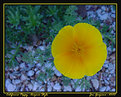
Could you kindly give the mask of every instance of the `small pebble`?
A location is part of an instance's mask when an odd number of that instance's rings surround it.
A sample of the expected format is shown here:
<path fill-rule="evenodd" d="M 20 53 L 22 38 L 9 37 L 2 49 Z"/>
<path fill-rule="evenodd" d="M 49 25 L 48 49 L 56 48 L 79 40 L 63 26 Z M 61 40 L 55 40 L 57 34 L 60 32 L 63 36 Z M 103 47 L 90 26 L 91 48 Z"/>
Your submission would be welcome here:
<path fill-rule="evenodd" d="M 72 90 L 71 86 L 64 86 L 64 91 L 72 91 Z"/>
<path fill-rule="evenodd" d="M 97 90 L 99 86 L 99 81 L 96 79 L 92 79 L 91 81 L 93 85 L 93 87 Z"/>
<path fill-rule="evenodd" d="M 61 76 L 63 75 L 56 69 L 55 71 L 54 71 L 56 75 L 60 77 Z"/>
<path fill-rule="evenodd" d="M 23 74 L 22 73 L 21 79 L 22 81 L 27 80 L 27 76 L 26 76 Z"/>
<path fill-rule="evenodd" d="M 43 64 L 39 63 L 35 65 L 38 67 L 41 67 L 42 65 Z"/>
<path fill-rule="evenodd" d="M 16 85 L 21 83 L 21 80 L 16 80 L 15 79 L 14 84 L 16 84 Z"/>
<path fill-rule="evenodd" d="M 111 88 L 108 86 L 106 87 L 106 91 L 110 91 Z"/>
<path fill-rule="evenodd" d="M 61 87 L 59 83 L 56 83 L 53 88 L 58 91 L 62 88 Z"/>
<path fill-rule="evenodd" d="M 101 87 L 100 90 L 102 92 L 104 92 L 106 89 L 106 87 Z"/>
<path fill-rule="evenodd" d="M 81 87 L 79 85 L 75 90 L 76 92 L 80 92 L 81 91 Z"/>
<path fill-rule="evenodd" d="M 33 86 L 33 91 L 36 91 L 37 89 L 40 85 L 36 82 L 35 82 Z"/>
<path fill-rule="evenodd" d="M 30 70 L 31 71 L 28 71 L 27 75 L 29 76 L 33 76 L 34 75 L 34 71 Z"/>
<path fill-rule="evenodd" d="M 25 63 L 21 63 L 20 66 L 20 68 L 24 69 L 23 68 L 25 69 Z"/>
<path fill-rule="evenodd" d="M 114 88 L 110 91 L 115 92 L 115 88 Z"/>
<path fill-rule="evenodd" d="M 42 51 L 45 50 L 45 46 L 39 46 L 38 49 L 39 47 Z"/>
<path fill-rule="evenodd" d="M 33 89 L 33 85 L 31 84 L 29 84 L 27 85 L 30 91 Z"/>

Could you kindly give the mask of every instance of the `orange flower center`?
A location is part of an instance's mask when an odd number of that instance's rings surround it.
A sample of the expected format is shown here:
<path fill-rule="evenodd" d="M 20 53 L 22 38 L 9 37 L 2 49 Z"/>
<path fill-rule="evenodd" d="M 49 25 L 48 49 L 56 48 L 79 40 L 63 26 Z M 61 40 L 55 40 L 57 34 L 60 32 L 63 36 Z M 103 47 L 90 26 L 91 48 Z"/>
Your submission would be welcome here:
<path fill-rule="evenodd" d="M 74 42 L 73 47 L 72 45 L 72 50 L 70 51 L 74 52 L 72 53 L 78 56 L 82 56 L 84 52 L 84 50 L 82 46 L 77 42 Z"/>

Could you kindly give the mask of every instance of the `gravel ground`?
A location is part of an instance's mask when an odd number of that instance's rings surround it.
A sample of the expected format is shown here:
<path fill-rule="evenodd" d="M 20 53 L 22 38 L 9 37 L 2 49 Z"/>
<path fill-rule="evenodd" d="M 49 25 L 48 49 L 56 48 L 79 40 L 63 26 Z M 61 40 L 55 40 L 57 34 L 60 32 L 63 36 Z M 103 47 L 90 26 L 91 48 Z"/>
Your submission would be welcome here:
<path fill-rule="evenodd" d="M 72 91 L 78 92 L 83 91 L 104 91 L 115 92 L 116 90 L 116 78 L 115 54 L 115 48 L 114 48 L 112 53 L 111 48 L 110 45 L 107 49 L 108 53 L 107 59 L 104 64 L 102 68 L 98 73 L 93 76 L 89 77 L 87 77 L 87 80 L 89 80 L 91 85 L 91 88 L 87 90 L 85 88 L 81 89 L 79 85 L 75 88 L 73 87 L 74 83 L 72 83 L 77 81 L 75 80 L 77 79 L 71 80 L 71 82 L 68 86 L 64 86 L 63 83 L 58 79 L 62 77 L 62 75 L 55 67 L 51 68 L 54 70 L 55 75 L 51 80 L 45 81 L 44 82 L 39 80 L 37 80 L 37 77 L 40 72 L 40 71 L 45 72 L 44 67 L 40 64 L 42 63 L 35 63 L 35 65 L 31 66 L 30 65 L 23 62 L 21 60 L 21 58 L 17 58 L 18 61 L 21 61 L 21 62 L 20 65 L 15 67 L 11 69 L 5 67 L 5 90 L 8 91 L 42 91 L 40 92 L 46 91 L 50 92 L 55 91 L 63 91 L 63 92 L 67 91 L 71 92 Z M 116 34 L 115 21 L 116 16 L 115 15 L 115 11 L 112 6 L 108 5 L 108 6 L 87 5 L 82 7 L 85 9 L 85 15 L 82 16 L 84 17 L 93 18 L 96 20 L 100 20 L 103 27 L 104 23 L 110 25 L 110 28 L 113 27 L 113 32 L 112 30 L 111 34 L 114 35 Z M 28 46 L 24 48 L 31 50 L 35 50 L 31 47 Z M 39 46 L 37 47 L 43 50 L 44 50 L 45 46 Z M 48 67 L 52 64 L 47 62 L 46 65 Z M 15 53 L 15 51 L 10 51 L 13 53 Z"/>

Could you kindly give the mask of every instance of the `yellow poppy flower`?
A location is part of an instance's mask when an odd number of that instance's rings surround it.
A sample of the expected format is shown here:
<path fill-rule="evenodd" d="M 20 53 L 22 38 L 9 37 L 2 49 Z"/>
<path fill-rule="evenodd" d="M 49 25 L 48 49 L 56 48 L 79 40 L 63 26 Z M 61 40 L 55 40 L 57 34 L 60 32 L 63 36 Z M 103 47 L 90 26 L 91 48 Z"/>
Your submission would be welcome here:
<path fill-rule="evenodd" d="M 91 25 L 86 23 L 78 23 L 73 27 L 69 25 L 62 28 L 56 36 L 52 43 L 51 49 L 53 57 L 54 57 L 54 62 L 55 66 L 59 72 L 60 71 L 64 76 L 74 79 L 79 79 L 85 76 L 91 76 L 95 74 L 100 70 L 104 63 L 106 59 L 107 55 L 106 45 L 103 42 L 101 34 L 98 29 Z"/>

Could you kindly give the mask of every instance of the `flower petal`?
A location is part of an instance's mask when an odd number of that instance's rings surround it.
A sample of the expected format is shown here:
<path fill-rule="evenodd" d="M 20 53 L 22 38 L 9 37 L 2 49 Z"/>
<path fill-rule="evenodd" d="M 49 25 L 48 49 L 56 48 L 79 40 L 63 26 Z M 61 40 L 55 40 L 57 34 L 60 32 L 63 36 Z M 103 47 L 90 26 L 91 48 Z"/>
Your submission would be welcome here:
<path fill-rule="evenodd" d="M 65 53 L 61 54 L 55 57 L 54 62 L 55 66 L 57 69 L 58 70 L 65 76 L 73 79 L 78 79 L 84 77 L 85 72 L 85 68 L 81 65 L 83 65 L 80 59 L 78 59 L 80 58 L 75 56 L 71 53 Z"/>
<path fill-rule="evenodd" d="M 85 62 L 86 72 L 87 70 L 86 74 L 87 76 L 91 76 L 95 74 L 100 70 L 101 70 L 101 68 L 103 65 L 105 61 L 107 56 L 107 52 L 106 45 L 102 42 L 103 43 L 99 43 L 99 45 L 96 45 L 91 48 L 89 48 L 87 52 L 89 52 L 86 54 L 88 55 L 84 57 L 88 60 L 87 61 L 83 61 Z"/>
<path fill-rule="evenodd" d="M 54 40 L 53 39 L 52 48 L 52 54 L 54 58 L 55 56 L 64 52 L 67 52 L 70 48 L 73 41 L 73 35 L 74 31 L 72 26 L 64 26 L 66 27 L 62 28 L 56 36 Z"/>
<path fill-rule="evenodd" d="M 74 34 L 75 40 L 78 39 L 78 41 L 82 42 L 80 43 L 92 44 L 97 43 L 101 41 L 102 41 L 102 37 L 101 34 L 98 29 L 91 25 L 87 23 L 79 23 L 74 26 L 75 33 Z"/>

